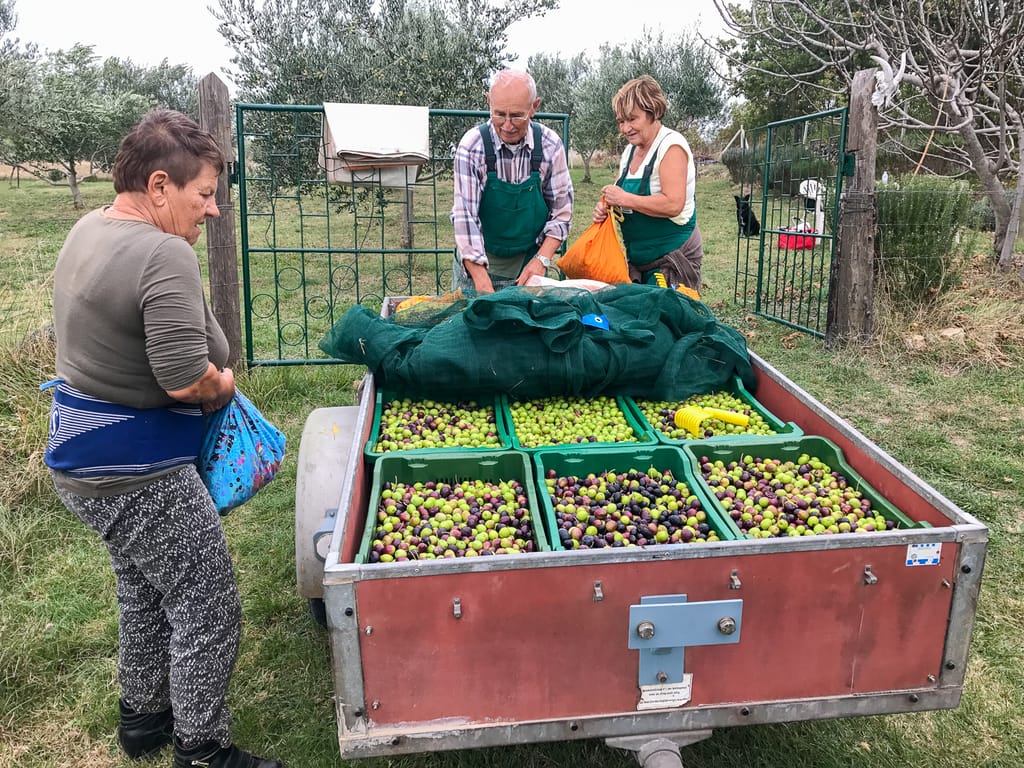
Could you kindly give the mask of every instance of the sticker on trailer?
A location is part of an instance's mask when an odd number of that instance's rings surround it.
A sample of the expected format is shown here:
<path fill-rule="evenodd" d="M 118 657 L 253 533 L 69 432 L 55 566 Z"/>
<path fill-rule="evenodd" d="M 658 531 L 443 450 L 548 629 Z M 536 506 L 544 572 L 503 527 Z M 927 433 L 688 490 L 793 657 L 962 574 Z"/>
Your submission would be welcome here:
<path fill-rule="evenodd" d="M 683 706 L 690 701 L 692 688 L 692 674 L 684 672 L 682 682 L 665 684 L 645 685 L 640 687 L 641 695 L 637 710 L 659 709 Z"/>
<path fill-rule="evenodd" d="M 907 546 L 906 566 L 914 566 L 937 565 L 940 563 L 941 550 L 941 543 L 927 543 L 923 544 L 911 544 Z"/>

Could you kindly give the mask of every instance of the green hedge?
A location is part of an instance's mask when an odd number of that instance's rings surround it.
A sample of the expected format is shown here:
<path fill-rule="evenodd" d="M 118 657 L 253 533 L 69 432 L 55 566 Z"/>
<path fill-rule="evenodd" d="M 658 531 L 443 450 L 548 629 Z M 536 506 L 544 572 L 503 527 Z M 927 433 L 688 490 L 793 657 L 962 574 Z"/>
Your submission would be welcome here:
<path fill-rule="evenodd" d="M 794 194 L 800 182 L 806 179 L 826 179 L 836 175 L 835 161 L 810 154 L 806 147 L 795 145 L 784 145 L 772 148 L 768 180 L 769 190 L 785 195 Z M 720 160 L 727 167 L 732 182 L 745 188 L 760 185 L 764 177 L 764 146 L 744 148 L 731 148 L 722 153 Z"/>
<path fill-rule="evenodd" d="M 877 204 L 876 271 L 880 286 L 893 300 L 920 303 L 931 299 L 958 282 L 964 254 L 969 252 L 975 236 L 974 231 L 967 226 L 972 218 L 974 196 L 966 182 L 941 177 L 925 176 L 903 176 L 877 189 Z"/>

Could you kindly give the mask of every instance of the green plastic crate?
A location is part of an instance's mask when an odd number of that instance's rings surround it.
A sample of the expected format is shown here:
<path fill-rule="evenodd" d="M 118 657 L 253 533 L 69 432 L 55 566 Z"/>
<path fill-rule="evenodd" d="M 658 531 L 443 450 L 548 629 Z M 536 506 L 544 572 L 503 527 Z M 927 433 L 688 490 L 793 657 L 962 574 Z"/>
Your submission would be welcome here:
<path fill-rule="evenodd" d="M 436 453 L 476 451 L 506 451 L 512 449 L 512 441 L 504 422 L 500 397 L 476 400 L 478 406 L 484 407 L 488 406 L 494 408 L 495 424 L 499 445 L 494 447 L 482 446 L 439 446 L 435 448 L 419 448 L 380 452 L 373 450 L 380 436 L 382 415 L 384 403 L 394 399 L 406 397 L 400 393 L 378 390 L 375 401 L 373 421 L 370 434 L 364 448 L 364 455 L 373 463 L 382 456 L 397 453 L 404 455 L 414 455 L 428 453 Z M 432 400 L 452 405 L 457 401 L 432 398 Z"/>
<path fill-rule="evenodd" d="M 536 551 L 551 551 L 543 526 L 534 473 L 529 457 L 523 453 L 512 451 L 497 452 L 493 451 L 431 452 L 425 451 L 392 452 L 382 455 L 374 464 L 370 498 L 360 548 L 355 559 L 355 563 L 367 563 L 377 521 L 376 517 L 384 482 L 416 483 L 432 481 L 448 482 L 467 480 L 478 480 L 486 482 L 519 481 L 527 496 L 532 529 Z M 412 560 L 421 564 L 425 561 Z"/>
<path fill-rule="evenodd" d="M 504 421 L 511 439 L 511 444 L 514 449 L 530 453 L 555 447 L 585 450 L 594 450 L 620 446 L 635 447 L 657 444 L 657 439 L 650 429 L 638 419 L 633 409 L 628 403 L 625 397 L 619 396 L 614 398 L 618 407 L 623 414 L 627 423 L 632 430 L 635 440 L 630 442 L 591 442 L 552 444 L 534 447 L 522 445 L 518 438 L 510 406 L 513 401 L 505 396 L 501 396 L 501 402 Z"/>
<path fill-rule="evenodd" d="M 742 538 L 742 534 L 728 516 L 722 515 L 719 505 L 707 494 L 706 485 L 698 481 L 690 458 L 678 447 L 652 444 L 642 446 L 576 450 L 572 447 L 552 448 L 537 451 L 532 455 L 536 470 L 537 490 L 552 550 L 565 550 L 559 538 L 557 517 L 550 497 L 545 486 L 545 478 L 548 471 L 553 470 L 557 476 L 584 476 L 609 471 L 626 472 L 632 469 L 645 472 L 652 466 L 661 471 L 670 470 L 675 478 L 684 482 L 693 494 L 697 496 L 707 515 L 707 521 L 722 542 Z M 652 544 L 647 546 L 661 547 L 688 546 L 677 544 Z"/>
<path fill-rule="evenodd" d="M 661 443 L 668 445 L 684 445 L 697 440 L 711 441 L 736 440 L 755 442 L 775 437 L 777 435 L 742 435 L 730 434 L 711 437 L 693 438 L 688 437 L 680 438 L 671 437 L 655 427 L 641 410 L 640 402 L 628 396 L 625 401 L 633 411 L 634 417 Z M 803 436 L 803 430 L 793 422 L 783 422 L 760 403 L 746 388 L 739 377 L 734 377 L 731 383 L 722 389 L 748 404 L 752 410 L 757 412 L 778 435 Z"/>
<path fill-rule="evenodd" d="M 706 496 L 713 500 L 717 497 L 703 478 L 700 459 L 705 456 L 712 462 L 721 460 L 724 464 L 739 460 L 745 454 L 755 458 L 795 461 L 802 453 L 817 458 L 845 477 L 848 485 L 858 491 L 871 502 L 872 508 L 888 521 L 893 521 L 900 529 L 931 527 L 927 522 L 915 522 L 885 498 L 847 464 L 841 448 L 823 436 L 766 436 L 757 444 L 740 440 L 731 441 L 710 439 L 690 441 L 682 448 L 692 465 L 692 471 Z M 721 515 L 736 524 L 716 500 L 715 506 Z M 741 537 L 752 538 L 749 534 L 741 530 Z"/>

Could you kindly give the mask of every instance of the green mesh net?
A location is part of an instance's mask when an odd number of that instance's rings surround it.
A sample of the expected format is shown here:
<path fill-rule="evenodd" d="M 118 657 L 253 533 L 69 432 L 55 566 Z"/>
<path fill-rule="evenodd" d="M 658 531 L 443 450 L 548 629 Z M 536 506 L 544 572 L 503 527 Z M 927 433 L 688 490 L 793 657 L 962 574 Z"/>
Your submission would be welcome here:
<path fill-rule="evenodd" d="M 522 399 L 561 395 L 587 396 L 610 394 L 670 400 L 723 388 L 737 374 L 751 392 L 756 384 L 742 335 L 718 321 L 707 306 L 680 293 L 653 286 L 622 284 L 593 292 L 557 287 L 534 288 L 514 287 L 476 298 L 430 327 L 403 325 L 361 306 L 350 308 L 318 344 L 324 352 L 344 362 L 367 365 L 379 386 L 425 397 L 508 395 Z"/>
<path fill-rule="evenodd" d="M 429 328 L 454 315 L 465 310 L 471 297 L 467 297 L 460 289 L 441 296 L 419 296 L 411 297 L 400 302 L 396 307 L 391 319 L 395 323 L 402 326 L 417 328 Z"/>

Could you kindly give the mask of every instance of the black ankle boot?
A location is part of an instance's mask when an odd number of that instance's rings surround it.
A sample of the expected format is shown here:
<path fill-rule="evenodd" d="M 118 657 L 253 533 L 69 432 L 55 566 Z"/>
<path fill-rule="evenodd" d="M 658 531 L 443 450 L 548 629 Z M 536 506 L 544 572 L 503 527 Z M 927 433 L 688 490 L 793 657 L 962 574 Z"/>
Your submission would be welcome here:
<path fill-rule="evenodd" d="M 284 768 L 283 764 L 279 761 L 257 757 L 246 752 L 233 745 L 229 747 L 221 747 L 217 741 L 208 741 L 196 747 L 188 749 L 183 748 L 176 736 L 174 742 L 174 755 L 173 768 Z"/>
<path fill-rule="evenodd" d="M 171 709 L 155 713 L 140 713 L 127 706 L 123 699 L 119 700 L 120 720 L 118 731 L 118 739 L 125 753 L 132 759 L 139 759 L 154 755 L 171 742 L 173 731 L 173 717 Z"/>

